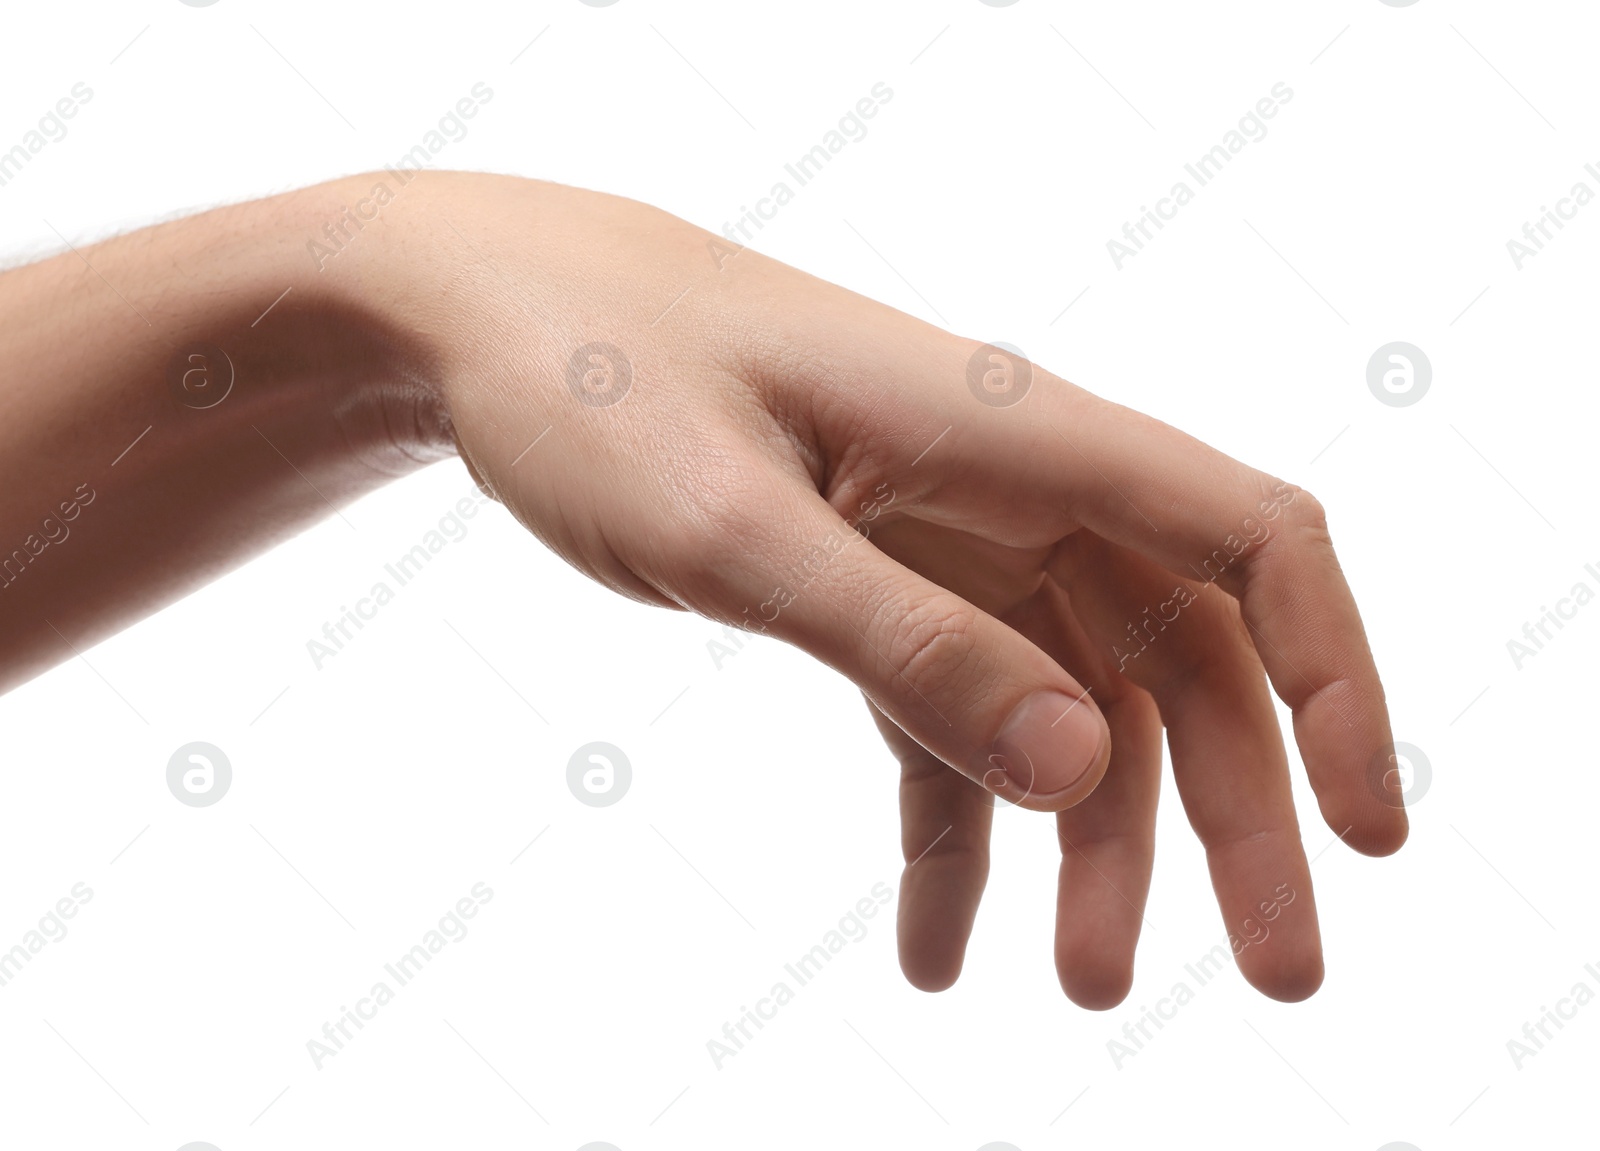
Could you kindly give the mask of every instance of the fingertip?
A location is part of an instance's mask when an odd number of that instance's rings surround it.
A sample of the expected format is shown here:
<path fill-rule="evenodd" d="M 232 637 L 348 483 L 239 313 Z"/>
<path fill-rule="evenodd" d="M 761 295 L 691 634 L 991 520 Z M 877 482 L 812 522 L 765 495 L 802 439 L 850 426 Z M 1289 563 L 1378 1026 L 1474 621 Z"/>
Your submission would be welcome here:
<path fill-rule="evenodd" d="M 963 969 L 966 950 L 981 889 L 981 876 L 976 891 L 971 890 L 972 872 L 962 873 L 954 887 L 942 882 L 931 871 L 925 883 L 908 891 L 903 883 L 896 934 L 899 963 L 904 977 L 916 989 L 931 993 L 946 991 L 956 983 Z"/>
<path fill-rule="evenodd" d="M 1368 757 L 1358 784 L 1356 773 L 1340 771 L 1341 787 L 1317 788 L 1319 805 L 1326 823 L 1348 847 L 1365 856 L 1386 857 L 1399 851 L 1409 836 L 1408 800 L 1413 804 L 1422 798 L 1431 780 L 1431 769 L 1423 753 L 1412 745 L 1388 739 Z"/>
<path fill-rule="evenodd" d="M 1359 853 L 1368 857 L 1381 858 L 1396 854 L 1404 845 L 1409 837 L 1409 825 L 1401 825 L 1398 829 L 1358 841 L 1346 841 Z"/>
<path fill-rule="evenodd" d="M 1325 977 L 1325 969 L 1322 959 L 1319 954 L 1313 962 L 1294 967 L 1287 967 L 1264 972 L 1246 975 L 1247 981 L 1261 993 L 1278 1002 L 1295 1003 L 1308 999 L 1320 989 Z"/>
<path fill-rule="evenodd" d="M 1385 806 L 1374 815 L 1370 810 L 1360 818 L 1338 817 L 1326 820 L 1344 844 L 1361 855 L 1378 858 L 1390 856 L 1398 852 L 1409 838 L 1409 820 L 1404 809 Z"/>
<path fill-rule="evenodd" d="M 957 958 L 953 964 L 928 963 L 925 958 L 901 956 L 901 971 L 908 983 L 917 990 L 929 993 L 939 993 L 947 990 L 957 982 L 963 966 L 961 959 Z"/>
<path fill-rule="evenodd" d="M 1250 946 L 1237 957 L 1240 972 L 1251 986 L 1273 1000 L 1288 1003 L 1301 1002 L 1311 997 L 1321 986 L 1325 977 L 1325 966 L 1319 935 L 1314 931 L 1305 936 L 1275 931 L 1260 945 Z"/>
<path fill-rule="evenodd" d="M 1077 964 L 1058 964 L 1058 978 L 1063 991 L 1071 1002 L 1084 1009 L 1101 1012 L 1111 1010 L 1123 1003 L 1131 991 L 1133 976 L 1131 967 L 1119 969 L 1087 969 Z"/>
<path fill-rule="evenodd" d="M 937 994 L 955 987 L 955 983 L 963 974 L 959 966 L 952 972 L 918 972 L 901 963 L 901 971 L 906 977 L 906 981 L 919 991 L 925 991 L 929 994 Z"/>

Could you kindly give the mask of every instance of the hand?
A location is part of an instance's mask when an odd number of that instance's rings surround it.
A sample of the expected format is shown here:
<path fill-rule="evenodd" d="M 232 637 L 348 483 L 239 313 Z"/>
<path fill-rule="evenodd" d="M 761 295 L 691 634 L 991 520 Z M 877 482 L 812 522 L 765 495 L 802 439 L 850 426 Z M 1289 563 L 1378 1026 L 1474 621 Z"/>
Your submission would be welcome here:
<path fill-rule="evenodd" d="M 1309 493 L 1245 466 L 1157 421 L 1100 399 L 1002 350 L 983 347 L 714 237 L 660 211 L 613 197 L 508 178 L 434 172 L 418 178 L 399 227 L 385 227 L 397 321 L 430 347 L 425 375 L 438 417 L 480 483 L 569 562 L 622 594 L 779 637 L 808 651 L 857 683 L 902 767 L 901 965 L 915 986 L 937 990 L 955 981 L 984 883 L 993 798 L 1056 814 L 1062 850 L 1055 961 L 1066 994 L 1085 1007 L 1109 1008 L 1126 996 L 1150 876 L 1163 724 L 1181 799 L 1203 845 L 1229 938 L 1254 939 L 1249 924 L 1276 920 L 1258 946 L 1234 947 L 1244 977 L 1270 997 L 1295 1001 L 1315 991 L 1323 971 L 1314 900 L 1268 683 L 1292 711 L 1297 741 L 1326 823 L 1358 852 L 1382 856 L 1400 848 L 1408 827 L 1394 779 L 1380 770 L 1392 738 L 1381 685 L 1318 503 Z"/>
<path fill-rule="evenodd" d="M 1126 995 L 1151 865 L 1161 726 L 1167 726 L 1178 792 L 1205 847 L 1226 930 L 1245 978 L 1278 999 L 1310 995 L 1323 975 L 1314 903 L 1267 681 L 1293 711 L 1296 736 L 1325 820 L 1353 848 L 1373 855 L 1396 851 L 1407 834 L 1381 687 L 1315 499 L 1152 420 L 1098 399 L 1005 351 L 955 337 L 630 201 L 523 180 L 468 173 L 355 177 L 166 224 L 0 274 L 0 358 L 14 377 L 51 383 L 9 392 L 0 432 L 0 538 L 20 542 L 0 572 L 0 691 L 26 680 L 395 476 L 459 450 L 479 481 L 570 562 L 621 593 L 787 639 L 858 684 L 903 767 L 902 967 L 916 986 L 942 989 L 956 978 L 985 878 L 993 797 L 1057 815 L 1063 850 L 1056 953 L 1063 987 L 1081 1005 L 1107 1008 Z"/>

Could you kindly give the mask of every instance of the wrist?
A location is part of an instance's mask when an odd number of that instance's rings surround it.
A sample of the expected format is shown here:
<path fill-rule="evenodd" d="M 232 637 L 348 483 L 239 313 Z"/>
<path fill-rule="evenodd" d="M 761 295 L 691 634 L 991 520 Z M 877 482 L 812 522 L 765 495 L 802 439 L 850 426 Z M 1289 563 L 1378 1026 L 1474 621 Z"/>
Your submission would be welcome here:
<path fill-rule="evenodd" d="M 310 212 L 321 239 L 305 244 L 308 268 L 316 261 L 337 286 L 337 306 L 373 319 L 390 353 L 389 409 L 408 402 L 416 416 L 407 424 L 412 452 L 461 454 L 476 480 L 485 481 L 454 435 L 457 419 L 476 424 L 520 423 L 547 402 L 549 389 L 540 368 L 543 351 L 571 306 L 571 284 L 558 275 L 530 277 L 528 268 L 560 266 L 567 245 L 579 234 L 581 206 L 568 205 L 565 217 L 556 210 L 566 189 L 529 179 L 458 171 L 389 169 L 363 174 L 322 186 Z"/>
<path fill-rule="evenodd" d="M 351 451 L 377 470 L 394 475 L 455 452 L 444 389 L 449 330 L 438 304 L 442 298 L 434 225 L 424 204 L 423 173 L 386 171 L 341 178 L 262 203 L 273 239 L 264 250 L 258 279 L 272 274 L 294 289 L 284 302 L 300 297 L 292 333 L 273 341 L 273 348 L 295 362 L 285 366 L 307 377 L 306 401 L 311 417 L 329 419 L 340 428 Z"/>

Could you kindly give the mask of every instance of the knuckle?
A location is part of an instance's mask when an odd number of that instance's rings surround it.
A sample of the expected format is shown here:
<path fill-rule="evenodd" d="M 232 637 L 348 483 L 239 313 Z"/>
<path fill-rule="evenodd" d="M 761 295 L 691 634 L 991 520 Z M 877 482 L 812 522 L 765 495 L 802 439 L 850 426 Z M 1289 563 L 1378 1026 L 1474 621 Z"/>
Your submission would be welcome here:
<path fill-rule="evenodd" d="M 1262 503 L 1263 511 L 1274 506 L 1274 525 L 1260 546 L 1260 550 L 1244 573 L 1247 587 L 1257 583 L 1284 565 L 1298 566 L 1310 560 L 1320 563 L 1332 554 L 1332 540 L 1323 503 L 1309 491 L 1294 485 L 1272 480 L 1273 489 L 1277 494 Z"/>
<path fill-rule="evenodd" d="M 924 789 L 933 790 L 944 783 L 950 770 L 942 761 L 919 746 L 899 758 L 901 770 L 901 787 L 902 795 Z"/>
<path fill-rule="evenodd" d="M 987 836 L 980 836 L 966 829 L 958 829 L 953 825 L 947 825 L 948 830 L 927 843 L 920 843 L 907 836 L 902 839 L 902 856 L 909 868 L 935 861 L 950 861 L 986 874 L 990 861 L 990 846 Z"/>
<path fill-rule="evenodd" d="M 1057 832 L 1058 846 L 1063 856 L 1083 855 L 1086 848 L 1094 848 L 1102 861 L 1113 859 L 1137 863 L 1153 855 L 1155 844 L 1154 826 L 1119 829 L 1108 826 L 1092 826 L 1086 829 L 1075 826 L 1069 827 L 1066 821 L 1058 821 Z"/>
<path fill-rule="evenodd" d="M 1325 537 L 1329 534 L 1326 508 L 1318 498 L 1308 491 L 1301 489 L 1296 491 L 1293 499 L 1286 506 L 1287 517 L 1290 525 L 1302 533 L 1317 537 Z"/>
<path fill-rule="evenodd" d="M 1175 626 L 1182 629 L 1168 648 L 1153 657 L 1154 661 L 1140 673 L 1139 685 L 1150 695 L 1128 711 L 1134 722 L 1163 724 L 1158 704 L 1170 706 L 1179 702 L 1181 697 L 1198 688 L 1239 698 L 1255 689 L 1261 669 L 1237 602 L 1230 597 L 1207 594 L 1195 606 L 1187 619 L 1180 619 Z M 1119 709 L 1129 701 L 1118 702 Z"/>
<path fill-rule="evenodd" d="M 978 621 L 974 610 L 953 597 L 936 597 L 905 609 L 892 621 L 887 655 L 904 680 L 920 692 L 945 691 L 952 680 L 971 675 L 978 648 Z"/>

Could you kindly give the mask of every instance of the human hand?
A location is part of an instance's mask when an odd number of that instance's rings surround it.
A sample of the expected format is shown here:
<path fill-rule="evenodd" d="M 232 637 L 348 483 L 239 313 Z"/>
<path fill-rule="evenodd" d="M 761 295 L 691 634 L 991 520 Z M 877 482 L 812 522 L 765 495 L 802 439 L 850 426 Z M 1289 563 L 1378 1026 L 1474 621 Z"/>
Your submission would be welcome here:
<path fill-rule="evenodd" d="M 1323 970 L 1314 901 L 1268 683 L 1293 712 L 1296 739 L 1326 823 L 1358 852 L 1382 856 L 1400 848 L 1408 827 L 1395 782 L 1371 770 L 1392 741 L 1382 688 L 1318 503 L 1309 493 L 1239 463 L 1160 422 L 1103 400 L 1008 353 L 961 338 L 724 241 L 655 209 L 614 197 L 504 177 L 426 173 L 389 242 L 404 263 L 391 288 L 394 308 L 431 348 L 431 395 L 473 475 L 539 537 L 586 574 L 631 597 L 779 637 L 808 651 L 858 684 L 902 768 L 903 874 L 899 932 L 902 967 L 916 986 L 939 990 L 956 979 L 985 879 L 993 798 L 1056 814 L 1062 849 L 1055 960 L 1065 992 L 1084 1007 L 1109 1008 L 1126 996 L 1150 876 L 1164 724 L 1185 812 L 1203 844 L 1224 923 L 1233 936 L 1285 887 L 1303 901 L 1262 946 L 1235 949 L 1244 977 L 1272 998 L 1299 1000 L 1317 989 Z"/>

